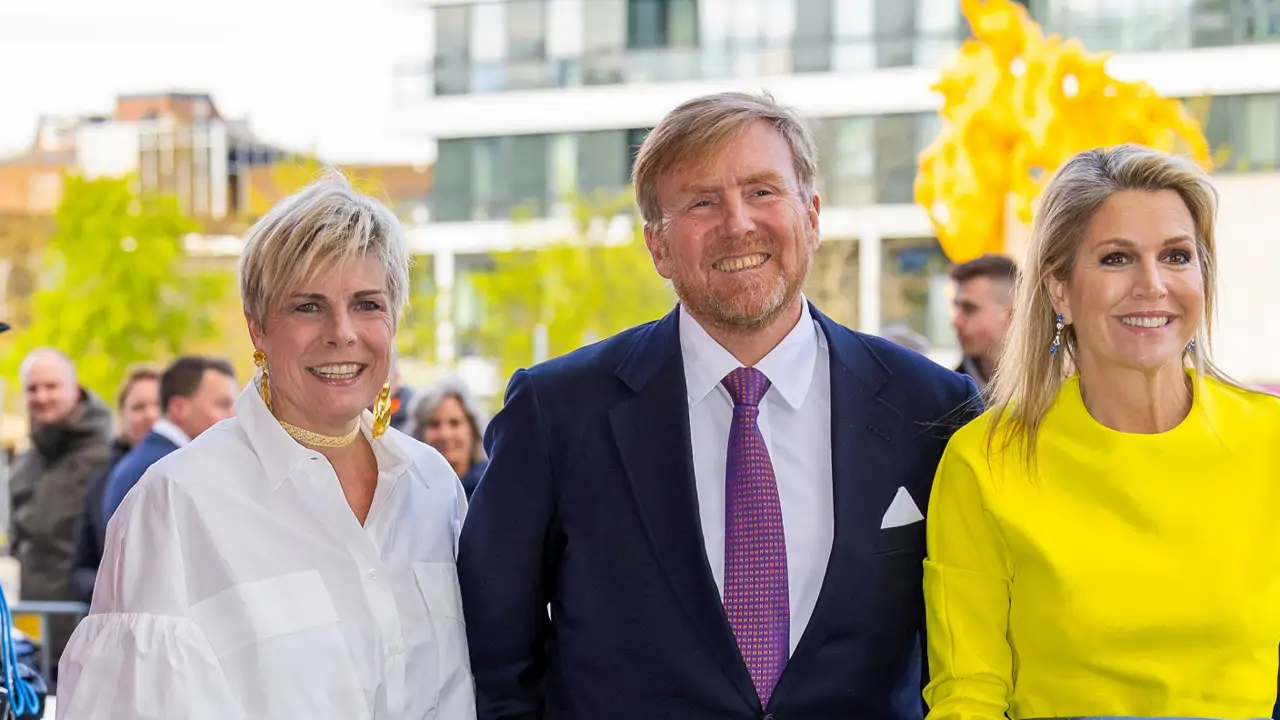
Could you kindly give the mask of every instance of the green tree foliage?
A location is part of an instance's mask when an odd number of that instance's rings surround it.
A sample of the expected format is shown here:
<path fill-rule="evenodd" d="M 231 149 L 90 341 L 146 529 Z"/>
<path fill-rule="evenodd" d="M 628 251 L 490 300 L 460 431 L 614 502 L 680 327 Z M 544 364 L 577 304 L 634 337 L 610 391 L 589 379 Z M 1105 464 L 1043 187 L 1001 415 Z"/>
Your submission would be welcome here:
<path fill-rule="evenodd" d="M 556 357 L 627 328 L 659 318 L 673 307 L 674 295 L 655 271 L 644 242 L 640 222 L 633 216 L 632 235 L 625 243 L 607 244 L 604 239 L 604 227 L 613 218 L 624 212 L 634 212 L 630 191 L 616 195 L 597 193 L 591 196 L 570 198 L 575 226 L 574 235 L 534 250 L 525 249 L 493 254 L 493 271 L 476 275 L 475 284 L 483 304 L 483 320 L 478 339 L 484 352 L 497 360 L 502 379 L 533 363 L 535 327 L 546 326 L 548 357 Z"/>
<path fill-rule="evenodd" d="M 418 255 L 413 257 L 409 272 L 410 286 L 407 309 L 396 333 L 396 343 L 401 356 L 430 361 L 436 355 L 436 305 L 437 289 L 434 281 L 432 255 Z"/>
<path fill-rule="evenodd" d="M 182 239 L 197 228 L 195 222 L 181 213 L 174 198 L 159 198 L 138 194 L 134 178 L 88 180 L 69 176 L 55 219 L 55 231 L 46 244 L 41 277 L 33 300 L 32 325 L 17 336 L 7 359 L 8 376 L 13 379 L 22 357 L 34 347 L 49 346 L 62 350 L 76 363 L 82 384 L 109 399 L 131 363 L 161 361 L 181 353 L 187 343 L 208 338 L 216 331 L 212 307 L 235 282 L 227 270 L 195 270 L 188 266 Z"/>

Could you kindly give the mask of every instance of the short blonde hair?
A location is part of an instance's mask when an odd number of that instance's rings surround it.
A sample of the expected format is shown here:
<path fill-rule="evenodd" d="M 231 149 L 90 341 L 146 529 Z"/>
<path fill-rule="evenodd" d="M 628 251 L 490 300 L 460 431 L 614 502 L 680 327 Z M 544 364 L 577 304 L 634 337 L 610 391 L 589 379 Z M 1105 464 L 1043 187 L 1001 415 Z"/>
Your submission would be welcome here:
<path fill-rule="evenodd" d="M 385 272 L 387 293 L 397 323 L 408 299 L 410 259 L 407 240 L 399 220 L 384 204 L 356 190 L 344 175 L 330 168 L 317 180 L 275 205 L 249 230 L 239 264 L 240 288 L 245 312 L 263 326 L 271 308 L 283 296 L 323 271 L 361 257 L 374 257 Z"/>
<path fill-rule="evenodd" d="M 1056 332 L 1056 313 L 1047 288 L 1049 279 L 1070 280 L 1078 252 L 1094 216 L 1108 198 L 1120 191 L 1160 192 L 1169 189 L 1179 194 L 1192 217 L 1204 291 L 1204 321 L 1195 333 L 1195 353 L 1184 352 L 1185 364 L 1195 368 L 1199 376 L 1207 375 L 1239 388 L 1211 359 L 1211 331 L 1217 288 L 1215 225 L 1217 194 L 1206 172 L 1191 161 L 1132 143 L 1115 147 L 1086 150 L 1074 156 L 1057 171 L 1040 197 L 1018 290 L 1013 321 L 989 389 L 993 414 L 989 428 L 989 445 L 1000 435 L 1006 442 L 1005 448 L 1016 443 L 1028 465 L 1033 464 L 1038 430 L 1063 383 L 1074 370 L 1078 346 L 1072 326 L 1062 329 L 1062 345 L 1056 355 L 1048 352 Z"/>
<path fill-rule="evenodd" d="M 763 121 L 773 126 L 789 145 L 802 199 L 807 203 L 816 193 L 816 178 L 818 171 L 818 155 L 813 135 L 794 110 L 778 103 L 767 93 L 726 92 L 696 98 L 683 103 L 666 115 L 647 136 L 636 156 L 632 176 L 637 201 L 645 227 L 654 228 L 662 217 L 658 196 L 658 183 L 668 173 L 705 160 L 716 153 L 753 123 Z"/>

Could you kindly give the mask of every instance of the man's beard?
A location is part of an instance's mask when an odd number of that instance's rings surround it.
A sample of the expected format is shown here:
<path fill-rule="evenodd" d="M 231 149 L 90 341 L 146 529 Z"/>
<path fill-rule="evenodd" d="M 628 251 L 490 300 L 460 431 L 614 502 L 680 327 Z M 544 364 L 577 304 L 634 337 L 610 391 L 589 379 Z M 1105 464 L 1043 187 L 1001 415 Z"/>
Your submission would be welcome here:
<path fill-rule="evenodd" d="M 802 265 L 788 269 L 782 266 L 776 248 L 778 244 L 770 242 L 762 245 L 770 250 L 770 262 L 779 264 L 779 273 L 744 284 L 725 297 L 710 286 L 685 282 L 684 274 L 678 273 L 671 280 L 678 297 L 690 314 L 706 325 L 737 334 L 750 333 L 766 327 L 792 306 L 800 294 L 811 264 L 812 257 L 806 253 L 800 254 Z M 749 247 L 761 247 L 761 243 L 743 244 Z M 717 271 L 709 269 L 709 274 L 714 275 Z"/>

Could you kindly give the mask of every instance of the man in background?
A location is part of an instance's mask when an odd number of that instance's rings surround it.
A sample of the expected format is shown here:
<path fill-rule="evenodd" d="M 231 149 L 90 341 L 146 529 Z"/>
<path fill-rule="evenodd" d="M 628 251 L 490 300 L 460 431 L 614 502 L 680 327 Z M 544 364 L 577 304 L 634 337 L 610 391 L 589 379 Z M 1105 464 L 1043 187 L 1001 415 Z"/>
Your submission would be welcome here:
<path fill-rule="evenodd" d="M 10 534 L 11 552 L 21 565 L 20 595 L 25 601 L 74 601 L 69 576 L 75 545 L 75 528 L 88 481 L 110 464 L 113 429 L 111 412 L 106 404 L 79 384 L 74 364 L 62 352 L 46 348 L 33 351 L 22 362 L 19 372 L 26 400 L 30 425 L 31 447 L 17 459 L 11 479 L 12 514 Z M 50 617 L 49 636 L 41 639 L 50 646 L 54 659 L 60 656 L 76 622 L 69 616 Z"/>
<path fill-rule="evenodd" d="M 963 353 L 963 359 L 956 371 L 971 377 L 984 390 L 993 375 L 1011 322 L 1018 271 L 1016 264 L 1008 257 L 988 254 L 953 267 L 949 273 L 955 287 L 953 326 Z"/>
<path fill-rule="evenodd" d="M 215 424 L 234 415 L 234 405 L 239 391 L 233 367 L 225 360 L 199 357 L 182 357 L 172 363 L 161 376 L 160 399 L 163 415 L 153 426 L 150 433 L 112 470 L 103 495 L 103 519 L 107 523 L 128 493 L 154 463 L 183 446 Z"/>

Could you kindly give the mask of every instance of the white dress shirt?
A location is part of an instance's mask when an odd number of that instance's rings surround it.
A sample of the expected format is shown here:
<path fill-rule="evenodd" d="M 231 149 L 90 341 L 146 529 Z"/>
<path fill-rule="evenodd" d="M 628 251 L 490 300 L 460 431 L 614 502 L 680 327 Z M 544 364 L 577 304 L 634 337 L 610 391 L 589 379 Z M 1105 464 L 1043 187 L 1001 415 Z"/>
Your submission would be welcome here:
<path fill-rule="evenodd" d="M 179 448 L 185 447 L 191 442 L 191 438 L 180 428 L 166 418 L 158 418 L 152 426 L 151 431 L 167 439 Z"/>
<path fill-rule="evenodd" d="M 774 469 L 782 512 L 787 556 L 790 608 L 790 646 L 793 653 L 813 612 L 825 575 L 835 533 L 831 457 L 831 402 L 829 354 L 826 338 L 809 312 L 807 301 L 797 326 L 756 366 L 772 383 L 760 404 L 758 423 Z M 720 381 L 741 364 L 709 335 L 681 305 L 679 328 L 689 405 L 691 437 L 699 511 L 708 560 L 722 599 L 724 591 L 725 493 L 728 442 L 734 403 Z"/>
<path fill-rule="evenodd" d="M 455 563 L 456 544 L 466 510 L 465 492 L 449 465 L 436 451 L 392 429 L 372 443 L 378 466 L 377 488 L 363 527 L 347 503 L 331 465 L 318 453 L 295 442 L 271 416 L 252 383 L 236 402 L 237 418 L 221 422 L 149 469 L 111 520 L 90 615 L 77 628 L 60 661 L 58 720 L 191 720 L 408 719 L 473 720 L 476 713 Z M 369 438 L 372 416 L 366 411 L 360 423 Z"/>

